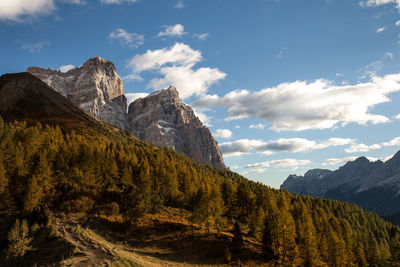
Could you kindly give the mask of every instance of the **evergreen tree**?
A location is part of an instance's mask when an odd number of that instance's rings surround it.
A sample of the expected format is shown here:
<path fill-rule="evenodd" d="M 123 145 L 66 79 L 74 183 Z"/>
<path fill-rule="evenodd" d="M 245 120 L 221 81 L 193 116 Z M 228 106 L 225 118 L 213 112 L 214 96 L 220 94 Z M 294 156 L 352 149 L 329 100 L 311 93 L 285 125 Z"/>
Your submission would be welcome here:
<path fill-rule="evenodd" d="M 236 221 L 234 225 L 233 232 L 232 246 L 234 250 L 234 251 L 238 251 L 241 249 L 243 242 L 243 234 L 240 225 L 238 221 Z"/>
<path fill-rule="evenodd" d="M 29 228 L 26 219 L 23 220 L 21 224 L 18 218 L 8 234 L 9 248 L 8 246 L 7 254 L 12 257 L 16 257 L 23 256 L 30 250 L 32 250 L 32 247 L 30 245 L 32 238 L 29 237 Z"/>

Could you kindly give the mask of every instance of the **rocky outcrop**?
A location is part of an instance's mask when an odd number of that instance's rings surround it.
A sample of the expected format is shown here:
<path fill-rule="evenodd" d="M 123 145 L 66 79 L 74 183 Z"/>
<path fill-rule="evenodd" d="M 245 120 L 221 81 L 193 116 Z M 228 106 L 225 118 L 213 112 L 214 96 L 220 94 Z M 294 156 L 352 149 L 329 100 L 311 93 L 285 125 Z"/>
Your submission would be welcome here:
<path fill-rule="evenodd" d="M 382 215 L 389 215 L 394 213 L 400 211 L 400 150 L 389 160 L 384 163 L 381 161 L 370 162 L 367 158 L 363 157 L 358 158 L 354 161 L 347 162 L 345 165 L 334 171 L 320 169 L 308 171 L 304 176 L 290 175 L 281 186 L 281 189 L 285 189 L 292 193 L 322 197 L 351 202 L 355 203 L 367 209 Z"/>
<path fill-rule="evenodd" d="M 186 155 L 196 161 L 210 166 L 214 168 L 225 168 L 222 155 L 215 140 L 211 134 L 208 128 L 204 126 L 188 105 L 184 104 L 180 98 L 177 90 L 173 87 L 169 87 L 168 89 L 155 92 L 144 98 L 140 98 L 129 104 L 128 119 L 129 128 L 133 134 L 139 138 L 157 146 L 168 147 Z"/>
<path fill-rule="evenodd" d="M 134 101 L 129 108 L 129 115 L 127 111 L 127 101 L 124 94 L 123 83 L 117 73 L 113 63 L 99 57 L 88 59 L 81 67 L 72 69 L 65 73 L 57 70 L 45 69 L 37 67 L 30 67 L 27 71 L 37 77 L 73 103 L 101 120 L 108 122 L 124 130 L 129 130 L 140 139 L 157 146 L 168 147 L 186 155 L 196 161 L 217 168 L 225 168 L 222 156 L 217 143 L 209 131 L 194 114 L 192 109 L 182 102 L 176 89 L 172 87 L 152 94 L 147 97 Z"/>
<path fill-rule="evenodd" d="M 124 130 L 127 129 L 126 120 L 126 109 L 127 105 L 122 82 L 116 71 L 114 64 L 107 60 L 98 57 L 94 57 L 86 61 L 81 67 L 72 69 L 65 73 L 61 72 L 57 70 L 45 69 L 37 67 L 30 67 L 27 71 L 39 78 L 73 103 L 83 109 L 87 112 L 102 120 L 117 126 Z"/>

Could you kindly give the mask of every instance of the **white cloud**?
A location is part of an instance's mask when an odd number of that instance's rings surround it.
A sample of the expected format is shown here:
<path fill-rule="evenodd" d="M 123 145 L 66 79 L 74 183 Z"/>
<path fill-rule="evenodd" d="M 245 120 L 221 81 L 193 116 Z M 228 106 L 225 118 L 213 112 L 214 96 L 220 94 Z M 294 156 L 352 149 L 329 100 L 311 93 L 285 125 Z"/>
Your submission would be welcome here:
<path fill-rule="evenodd" d="M 350 161 L 354 161 L 359 157 L 353 156 L 349 157 L 341 158 L 331 158 L 324 160 L 325 161 L 321 164 L 324 166 L 329 166 L 341 164 L 342 165 Z M 384 162 L 388 160 L 393 157 L 393 155 L 389 155 L 389 156 L 377 158 L 373 157 L 366 157 L 369 161 L 374 162 L 380 160 Z"/>
<path fill-rule="evenodd" d="M 28 0 L 30 1 L 24 0 L 0 0 L 0 20 L 8 20 L 18 22 L 22 22 L 38 16 L 51 14 L 55 9 L 54 0 Z"/>
<path fill-rule="evenodd" d="M 171 67 L 165 67 L 160 69 L 160 73 L 165 76 L 162 78 L 156 78 L 150 81 L 147 87 L 149 88 L 153 88 L 156 90 L 160 90 L 165 88 L 172 84 L 179 91 L 180 95 L 183 99 L 187 98 L 193 95 L 197 95 L 197 96 L 205 94 L 210 86 L 220 80 L 225 78 L 226 74 L 222 72 L 215 68 L 201 68 L 194 70 L 185 66 L 175 66 Z"/>
<path fill-rule="evenodd" d="M 266 142 L 259 140 L 240 139 L 233 142 L 226 142 L 219 145 L 220 149 L 223 154 L 224 157 L 229 157 L 240 156 L 245 154 L 249 154 L 251 150 L 256 149 L 261 146 L 266 144 Z"/>
<path fill-rule="evenodd" d="M 384 57 L 386 58 L 393 59 L 394 57 L 393 53 L 389 52 L 385 53 Z"/>
<path fill-rule="evenodd" d="M 100 0 L 101 3 L 108 4 L 121 4 L 125 2 L 130 3 L 134 3 L 138 1 L 136 0 Z"/>
<path fill-rule="evenodd" d="M 344 138 L 330 138 L 327 140 L 322 142 L 318 142 L 306 139 L 300 138 L 280 138 L 280 139 L 268 141 L 258 140 L 241 139 L 231 142 L 226 142 L 219 145 L 222 153 L 226 156 L 239 156 L 245 154 L 249 154 L 253 150 L 259 151 L 258 154 L 265 155 L 271 155 L 275 152 L 272 151 L 283 151 L 293 153 L 302 152 L 306 152 L 319 149 L 323 149 L 334 146 L 342 146 L 354 143 L 355 141 L 354 139 Z"/>
<path fill-rule="evenodd" d="M 135 33 L 130 33 L 126 31 L 123 29 L 116 29 L 116 30 L 110 33 L 108 38 L 111 40 L 115 40 L 119 41 L 121 45 L 133 48 L 136 48 L 144 44 L 144 35 L 142 35 Z"/>
<path fill-rule="evenodd" d="M 264 125 L 260 123 L 256 125 L 251 124 L 249 127 L 249 129 L 259 129 L 260 130 L 264 129 Z"/>
<path fill-rule="evenodd" d="M 276 152 L 265 150 L 267 151 L 257 152 L 258 155 L 268 156 L 276 154 L 274 153 Z"/>
<path fill-rule="evenodd" d="M 86 3 L 86 1 L 84 0 L 59 0 L 62 2 L 69 4 L 85 5 Z"/>
<path fill-rule="evenodd" d="M 75 68 L 75 66 L 71 64 L 67 64 L 69 65 L 63 65 L 59 67 L 59 71 L 65 73 L 69 71 L 70 70 Z"/>
<path fill-rule="evenodd" d="M 209 37 L 209 33 L 203 33 L 201 34 L 194 34 L 194 37 L 198 38 L 200 40 L 204 40 L 208 38 Z"/>
<path fill-rule="evenodd" d="M 129 74 L 121 78 L 125 81 L 143 81 L 143 78 L 139 75 L 136 73 L 132 73 L 130 74 Z"/>
<path fill-rule="evenodd" d="M 396 119 L 400 120 L 400 114 L 398 114 L 395 116 L 395 120 Z"/>
<path fill-rule="evenodd" d="M 125 95 L 127 99 L 127 103 L 128 109 L 130 104 L 131 103 L 137 99 L 142 98 L 143 98 L 149 95 L 148 93 L 125 93 Z"/>
<path fill-rule="evenodd" d="M 385 29 L 385 27 L 380 27 L 378 28 L 377 28 L 376 32 L 379 33 L 384 31 Z"/>
<path fill-rule="evenodd" d="M 236 129 L 240 129 L 241 128 L 240 125 L 235 125 L 235 126 Z M 399 117 L 400 119 L 400 114 L 398 115 Z"/>
<path fill-rule="evenodd" d="M 279 168 L 284 168 L 284 169 L 288 168 L 292 169 L 296 169 L 301 166 L 309 165 L 313 162 L 309 160 L 288 159 L 287 159 L 282 159 L 278 160 L 274 160 L 251 164 L 246 165 L 245 168 L 266 168 L 270 167 Z"/>
<path fill-rule="evenodd" d="M 20 47 L 23 49 L 33 53 L 38 52 L 44 47 L 48 46 L 52 43 L 46 41 L 45 42 L 29 43 L 24 44 Z"/>
<path fill-rule="evenodd" d="M 137 55 L 133 57 L 130 61 L 128 65 L 133 71 L 137 72 L 160 69 L 162 67 L 168 64 L 177 65 L 188 67 L 191 67 L 202 60 L 202 56 L 200 51 L 191 49 L 188 45 L 181 43 L 176 43 L 174 46 L 157 50 L 147 50 L 147 52 L 141 55 Z"/>
<path fill-rule="evenodd" d="M 327 148 L 333 146 L 341 146 L 349 144 L 354 142 L 356 140 L 352 139 L 336 138 L 331 138 L 323 142 L 317 143 L 318 142 L 300 138 L 293 138 L 287 139 L 281 138 L 281 139 L 270 141 L 263 146 L 262 146 L 257 149 L 262 150 L 266 150 L 285 151 L 294 153 L 297 152 L 305 152 L 318 149 L 322 149 Z"/>
<path fill-rule="evenodd" d="M 392 3 L 396 5 L 396 8 L 400 9 L 400 0 L 369 0 L 365 1 L 361 1 L 359 2 L 361 6 L 379 6 Z"/>
<path fill-rule="evenodd" d="M 232 132 L 228 129 L 218 129 L 214 134 L 214 136 L 225 139 L 230 139 L 232 136 Z"/>
<path fill-rule="evenodd" d="M 394 138 L 391 140 L 387 142 L 383 142 L 381 145 L 386 147 L 389 146 L 400 146 L 400 137 L 395 137 L 397 138 Z"/>
<path fill-rule="evenodd" d="M 184 1 L 182 0 L 178 0 L 178 1 L 174 6 L 174 8 L 178 8 L 178 9 L 186 7 L 185 6 Z"/>
<path fill-rule="evenodd" d="M 251 92 L 247 90 L 235 90 L 221 97 L 214 95 L 206 95 L 191 104 L 195 107 L 225 107 L 228 112 L 227 120 L 235 120 L 252 117 L 263 119 L 268 122 L 272 123 L 272 129 L 279 131 L 284 130 L 293 130 L 298 131 L 310 129 L 327 129 L 352 123 L 363 125 L 370 123 L 375 124 L 389 122 L 389 118 L 383 115 L 371 113 L 371 109 L 376 105 L 390 101 L 389 94 L 400 90 L 400 74 L 393 74 L 382 77 L 374 75 L 369 82 L 365 82 L 352 85 L 334 85 L 331 81 L 320 79 L 312 82 L 302 81 L 281 84 L 276 87 L 263 89 L 259 91 Z"/>
<path fill-rule="evenodd" d="M 323 166 L 334 165 L 345 163 L 351 161 L 353 161 L 358 158 L 354 156 L 350 157 L 342 158 L 330 158 L 325 160 L 322 164 Z"/>
<path fill-rule="evenodd" d="M 352 153 L 367 152 L 372 150 L 376 150 L 381 148 L 381 145 L 377 144 L 371 145 L 370 146 L 363 144 L 353 144 L 355 145 L 351 145 L 350 148 L 345 149 L 345 152 L 348 153 Z"/>
<path fill-rule="evenodd" d="M 255 173 L 259 174 L 264 173 L 268 170 L 265 168 L 258 168 L 256 169 L 251 169 L 247 171 L 241 172 L 244 176 L 245 175 L 251 173 Z"/>
<path fill-rule="evenodd" d="M 374 62 L 373 62 L 365 66 L 358 71 L 359 73 L 360 71 L 361 75 L 359 78 L 361 80 L 368 78 L 371 78 L 378 75 L 376 74 L 381 70 L 383 66 L 383 62 L 379 60 Z"/>
<path fill-rule="evenodd" d="M 163 89 L 171 85 L 175 86 L 183 99 L 187 98 L 193 95 L 197 95 L 197 96 L 205 94 L 210 86 L 222 79 L 226 77 L 225 73 L 216 68 L 202 67 L 204 68 L 193 69 L 194 65 L 202 60 L 203 58 L 200 51 L 191 49 L 188 45 L 181 43 L 176 43 L 174 46 L 157 50 L 149 50 L 144 54 L 134 56 L 129 62 L 128 67 L 132 69 L 132 73 L 138 75 L 140 72 L 154 70 L 158 71 L 164 77 L 152 79 L 147 86 L 149 88 L 153 88 L 157 90 Z"/>
<path fill-rule="evenodd" d="M 400 20 L 398 20 L 397 22 L 396 20 L 395 26 L 399 27 L 400 25 Z"/>
<path fill-rule="evenodd" d="M 354 144 L 350 146 L 350 148 L 345 149 L 345 152 L 350 153 L 368 152 L 372 150 L 377 150 L 382 148 L 383 147 L 396 146 L 400 146 L 400 137 L 395 137 L 389 141 L 380 143 L 381 144 L 374 144 L 370 145 L 362 144 Z"/>
<path fill-rule="evenodd" d="M 177 25 L 167 25 L 163 26 L 164 30 L 164 31 L 158 33 L 157 36 L 158 37 L 167 37 L 178 36 L 178 37 L 183 35 L 187 33 L 184 30 L 184 26 L 180 24 L 175 24 Z"/>

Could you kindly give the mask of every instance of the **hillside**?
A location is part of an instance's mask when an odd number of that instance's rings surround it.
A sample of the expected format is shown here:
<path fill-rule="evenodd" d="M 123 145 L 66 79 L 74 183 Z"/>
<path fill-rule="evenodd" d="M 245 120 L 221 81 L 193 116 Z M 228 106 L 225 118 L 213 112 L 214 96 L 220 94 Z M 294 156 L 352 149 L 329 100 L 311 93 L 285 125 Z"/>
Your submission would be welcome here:
<path fill-rule="evenodd" d="M 30 124 L 40 123 L 60 127 L 64 130 L 73 130 L 77 132 L 85 134 L 104 135 L 110 137 L 114 135 L 125 135 L 122 131 L 89 115 L 84 111 L 73 104 L 60 94 L 36 77 L 28 73 L 17 73 L 13 74 L 5 74 L 0 77 L 0 114 L 5 121 L 24 121 Z"/>
<path fill-rule="evenodd" d="M 352 204 L 315 198 L 296 196 L 255 183 L 227 170 L 215 170 L 207 166 L 199 164 L 171 150 L 156 148 L 141 142 L 131 142 L 129 138 L 120 137 L 118 141 L 100 136 L 63 132 L 57 127 L 45 127 L 39 124 L 30 126 L 23 122 L 4 123 L 0 119 L 0 212 L 7 223 L 2 224 L 0 240 L 2 259 L 8 259 L 3 265 L 19 263 L 46 254 L 46 264 L 57 263 L 67 259 L 75 261 L 75 256 L 84 253 L 90 263 L 94 247 L 106 250 L 99 260 L 103 264 L 110 259 L 110 250 L 100 248 L 105 245 L 118 248 L 119 253 L 132 250 L 137 253 L 136 245 L 119 248 L 125 242 L 136 244 L 144 232 L 150 239 L 154 254 L 144 250 L 158 259 L 163 258 L 162 249 L 173 247 L 175 251 L 168 260 L 179 262 L 187 246 L 181 246 L 192 231 L 187 222 L 201 228 L 200 235 L 195 234 L 190 244 L 203 247 L 205 255 L 196 247 L 192 250 L 200 253 L 183 260 L 196 262 L 195 258 L 221 264 L 226 259 L 248 263 L 260 260 L 263 264 L 325 266 L 359 264 L 363 266 L 367 264 L 397 264 L 400 229 L 384 221 L 377 215 L 367 212 Z M 5 257 L 10 248 L 10 237 L 6 234 L 11 230 L 16 218 L 27 221 L 26 234 L 34 239 L 30 244 L 34 250 L 25 249 L 23 256 Z M 81 236 L 72 235 L 72 228 L 88 228 L 86 234 L 91 234 L 113 222 L 113 217 L 117 216 L 117 226 L 100 233 L 96 240 L 112 238 L 101 246 L 87 240 L 82 246 Z M 160 221 L 171 208 L 179 209 L 182 214 L 180 223 L 157 223 L 153 229 L 151 221 Z M 219 235 L 210 235 L 207 233 L 226 232 L 220 240 Z M 216 254 L 211 256 L 206 248 L 211 246 Z M 91 223 L 102 219 L 106 220 L 95 227 Z M 162 237 L 172 229 L 174 234 Z M 56 257 L 55 249 L 64 257 Z M 71 216 L 77 216 L 77 220 L 71 220 Z M 43 239 L 52 241 L 47 244 Z"/>

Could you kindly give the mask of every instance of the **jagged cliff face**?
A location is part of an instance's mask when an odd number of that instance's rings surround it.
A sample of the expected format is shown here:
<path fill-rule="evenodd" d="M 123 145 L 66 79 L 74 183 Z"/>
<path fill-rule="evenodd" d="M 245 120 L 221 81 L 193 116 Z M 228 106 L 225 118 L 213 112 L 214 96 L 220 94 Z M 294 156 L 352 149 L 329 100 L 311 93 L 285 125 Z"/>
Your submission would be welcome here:
<path fill-rule="evenodd" d="M 222 156 L 217 143 L 209 131 L 194 114 L 192 109 L 182 102 L 176 89 L 172 87 L 152 94 L 145 98 L 136 100 L 131 104 L 127 113 L 127 104 L 122 81 L 118 75 L 112 62 L 98 57 L 87 60 L 81 67 L 70 70 L 65 73 L 55 70 L 31 67 L 27 71 L 40 79 L 73 103 L 98 118 L 119 127 L 124 130 L 130 130 L 137 138 L 158 146 L 168 147 L 186 155 L 196 161 L 217 168 L 225 168 Z"/>
<path fill-rule="evenodd" d="M 99 57 L 88 59 L 81 67 L 70 70 L 65 73 L 55 70 L 39 68 L 40 67 L 30 67 L 27 71 L 39 78 L 76 105 L 80 107 L 89 113 L 102 120 L 115 125 L 125 130 L 128 128 L 126 122 L 126 98 L 124 94 L 123 83 L 117 73 L 113 63 Z"/>
<path fill-rule="evenodd" d="M 129 105 L 128 118 L 129 127 L 132 133 L 139 138 L 157 146 L 168 147 L 186 155 L 196 161 L 210 166 L 214 168 L 225 168 L 222 156 L 217 144 L 210 132 L 208 128 L 204 126 L 194 113 L 190 107 L 182 102 L 177 91 L 174 87 L 169 87 L 168 89 L 156 92 L 144 98 L 140 98 L 136 100 Z"/>

